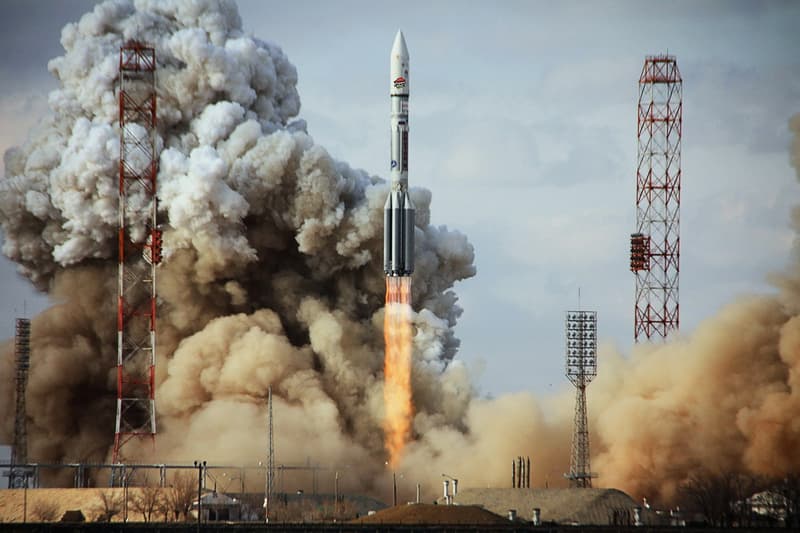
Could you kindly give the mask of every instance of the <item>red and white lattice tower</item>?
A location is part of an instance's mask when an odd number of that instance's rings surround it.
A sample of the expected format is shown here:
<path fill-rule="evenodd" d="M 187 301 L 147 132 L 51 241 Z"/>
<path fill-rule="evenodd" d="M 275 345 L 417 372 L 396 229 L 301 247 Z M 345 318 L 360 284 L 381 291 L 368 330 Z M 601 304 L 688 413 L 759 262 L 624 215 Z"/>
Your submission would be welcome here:
<path fill-rule="evenodd" d="M 638 163 L 636 187 L 636 232 L 631 235 L 631 251 L 630 268 L 636 277 L 634 327 L 635 340 L 667 337 L 670 332 L 679 328 L 679 293 L 680 247 L 679 220 L 681 179 L 682 81 L 674 55 L 647 56 L 639 79 L 638 126 Z"/>
<path fill-rule="evenodd" d="M 149 439 L 154 446 L 156 430 L 154 393 L 155 385 L 156 267 L 161 259 L 161 234 L 157 225 L 156 179 L 157 175 L 155 60 L 155 48 L 131 39 L 120 48 L 119 69 L 119 111 L 120 133 L 119 190 L 118 346 L 117 373 L 118 394 L 113 459 L 114 464 L 126 462 L 125 445 L 133 439 Z"/>

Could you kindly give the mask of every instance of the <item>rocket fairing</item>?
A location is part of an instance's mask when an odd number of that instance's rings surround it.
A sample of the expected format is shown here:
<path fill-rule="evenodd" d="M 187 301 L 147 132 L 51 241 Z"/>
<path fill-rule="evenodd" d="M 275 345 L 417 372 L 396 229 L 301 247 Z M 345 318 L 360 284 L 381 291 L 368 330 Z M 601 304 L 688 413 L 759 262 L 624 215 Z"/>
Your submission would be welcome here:
<path fill-rule="evenodd" d="M 390 76 L 391 130 L 390 142 L 391 160 L 390 167 L 391 187 L 384 209 L 384 271 L 387 276 L 410 276 L 414 269 L 414 235 L 415 227 L 414 206 L 408 193 L 408 157 L 409 117 L 408 112 L 409 90 L 409 54 L 402 31 L 397 31 L 390 57 Z"/>

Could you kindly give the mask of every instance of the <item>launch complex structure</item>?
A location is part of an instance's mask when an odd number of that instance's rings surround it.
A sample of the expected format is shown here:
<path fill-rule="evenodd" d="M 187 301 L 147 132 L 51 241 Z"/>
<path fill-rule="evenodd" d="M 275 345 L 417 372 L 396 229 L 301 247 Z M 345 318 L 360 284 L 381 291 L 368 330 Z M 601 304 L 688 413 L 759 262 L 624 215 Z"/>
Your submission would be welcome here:
<path fill-rule="evenodd" d="M 157 182 L 159 151 L 157 128 L 156 52 L 154 46 L 132 38 L 119 47 L 118 110 L 120 139 L 118 205 L 117 394 L 112 463 L 89 464 L 84 462 L 56 464 L 29 463 L 26 455 L 24 390 L 28 371 L 30 320 L 18 321 L 17 343 L 28 347 L 17 355 L 17 411 L 15 419 L 15 442 L 9 473 L 12 486 L 27 486 L 30 477 L 38 487 L 41 471 L 74 469 L 75 487 L 87 486 L 90 472 L 110 471 L 111 486 L 129 485 L 132 472 L 158 469 L 162 486 L 168 470 L 194 468 L 188 465 L 144 464 L 129 461 L 142 452 L 142 440 L 154 450 L 156 433 L 155 391 L 157 292 L 156 274 L 162 259 L 162 234 L 157 217 Z M 408 191 L 409 122 L 408 117 L 409 85 L 409 54 L 402 32 L 398 31 L 390 54 L 391 152 L 391 187 L 385 206 L 384 270 L 386 275 L 385 360 L 385 440 L 391 466 L 395 468 L 409 435 L 412 412 L 410 382 L 411 348 L 411 275 L 414 269 L 415 210 Z M 271 394 L 270 390 L 269 444 L 265 492 L 268 506 L 275 489 L 275 470 L 319 470 L 318 466 L 275 466 L 272 435 Z M 213 468 L 202 461 L 203 469 Z"/>
<path fill-rule="evenodd" d="M 123 463 L 126 457 L 125 448 L 132 439 L 147 439 L 155 446 L 156 425 L 155 402 L 156 318 L 157 305 L 156 278 L 157 267 L 161 260 L 161 232 L 158 228 L 156 186 L 158 169 L 156 75 L 155 48 L 131 39 L 120 48 L 119 63 L 119 121 L 120 131 L 118 233 L 117 404 L 112 463 Z"/>
<path fill-rule="evenodd" d="M 668 55 L 646 56 L 639 80 L 639 96 L 637 108 L 637 129 L 638 149 L 636 187 L 636 232 L 630 235 L 630 269 L 635 275 L 634 340 L 664 339 L 679 328 L 680 214 L 682 110 L 682 81 L 675 57 Z M 572 487 L 591 487 L 593 475 L 590 468 L 590 449 L 586 400 L 586 386 L 597 376 L 597 317 L 594 311 L 567 311 L 566 316 L 566 376 L 576 389 L 576 399 L 569 474 L 565 474 Z"/>
<path fill-rule="evenodd" d="M 10 469 L 3 474 L 8 475 L 8 488 L 28 488 L 33 471 L 28 466 L 27 448 L 27 414 L 25 396 L 28 379 L 28 373 L 30 366 L 30 343 L 31 321 L 26 318 L 18 318 L 16 322 L 15 337 L 15 406 L 14 439 L 11 452 Z"/>
<path fill-rule="evenodd" d="M 155 384 L 157 295 L 156 272 L 162 258 L 162 235 L 157 218 L 157 181 L 159 150 L 157 130 L 156 59 L 154 47 L 133 39 L 121 45 L 119 59 L 119 121 L 120 141 L 119 174 L 117 340 L 117 394 L 113 457 L 111 464 L 37 464 L 27 462 L 25 391 L 30 360 L 30 320 L 17 320 L 16 353 L 16 413 L 12 454 L 9 473 L 9 487 L 27 487 L 32 478 L 38 487 L 40 469 L 74 468 L 76 486 L 85 486 L 89 470 L 110 470 L 112 486 L 128 482 L 131 469 L 158 469 L 163 486 L 167 470 L 193 468 L 187 465 L 126 464 L 128 446 L 134 441 L 149 441 L 156 446 Z M 637 117 L 636 231 L 630 237 L 630 270 L 635 274 L 634 341 L 665 338 L 679 327 L 680 219 L 682 107 L 682 81 L 674 55 L 647 56 L 639 78 Z M 409 130 L 409 56 L 403 33 L 398 31 L 390 54 L 391 152 L 391 183 L 384 209 L 384 270 L 386 278 L 385 339 L 385 441 L 392 470 L 396 467 L 409 434 L 412 414 L 410 374 L 412 346 L 411 309 L 411 279 L 414 269 L 415 210 L 408 190 Z M 590 452 L 585 389 L 597 374 L 597 316 L 595 311 L 568 311 L 566 315 L 566 375 L 577 391 L 569 474 L 564 474 L 572 487 L 591 487 Z M 272 435 L 272 401 L 269 392 L 269 445 L 265 492 L 268 504 L 275 491 L 275 471 Z M 512 486 L 530 486 L 530 465 L 520 467 Z M 319 466 L 279 466 L 282 475 L 284 469 L 319 470 Z M 242 485 L 245 467 L 207 466 L 203 468 L 241 469 Z"/>
<path fill-rule="evenodd" d="M 570 472 L 564 475 L 569 481 L 571 487 L 582 488 L 592 488 L 592 475 L 590 467 L 590 450 L 586 396 L 586 388 L 597 374 L 597 314 L 593 311 L 578 311 L 566 311 L 565 329 L 566 333 L 566 376 L 576 389 L 576 397 L 570 465 Z"/>
<path fill-rule="evenodd" d="M 682 88 L 682 81 L 675 56 L 665 55 L 646 56 L 639 80 L 639 99 L 637 109 L 638 160 L 636 182 L 636 232 L 630 235 L 630 270 L 635 274 L 634 335 L 635 341 L 667 338 L 670 333 L 679 329 L 680 218 L 681 184 Z"/>

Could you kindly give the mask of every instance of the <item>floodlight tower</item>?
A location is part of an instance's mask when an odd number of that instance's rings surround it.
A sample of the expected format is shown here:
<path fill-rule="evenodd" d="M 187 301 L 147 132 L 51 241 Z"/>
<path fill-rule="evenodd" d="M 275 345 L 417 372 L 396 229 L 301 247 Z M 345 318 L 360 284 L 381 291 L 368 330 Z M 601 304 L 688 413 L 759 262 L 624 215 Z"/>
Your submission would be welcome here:
<path fill-rule="evenodd" d="M 155 48 L 131 39 L 120 48 L 119 65 L 119 121 L 120 125 L 118 263 L 118 315 L 117 404 L 113 458 L 115 464 L 126 462 L 124 446 L 133 439 L 149 439 L 154 445 L 156 430 L 154 394 L 155 390 L 156 332 L 156 268 L 161 260 L 161 233 L 157 224 L 156 179 L 157 175 L 156 98 L 155 80 L 156 66 Z"/>
<path fill-rule="evenodd" d="M 570 480 L 570 487 L 591 488 L 591 478 L 596 476 L 590 472 L 590 451 L 586 399 L 586 387 L 597 374 L 596 342 L 597 318 L 595 311 L 566 311 L 566 376 L 576 388 L 576 399 L 573 437 L 571 451 L 570 472 L 564 476 Z"/>
<path fill-rule="evenodd" d="M 646 56 L 639 82 L 638 125 L 638 163 L 636 187 L 636 232 L 631 235 L 631 249 L 630 270 L 636 275 L 634 326 L 634 336 L 636 343 L 643 337 L 648 340 L 654 337 L 666 338 L 670 332 L 679 328 L 679 269 L 680 250 L 679 217 L 681 182 L 682 88 L 682 81 L 674 55 Z"/>

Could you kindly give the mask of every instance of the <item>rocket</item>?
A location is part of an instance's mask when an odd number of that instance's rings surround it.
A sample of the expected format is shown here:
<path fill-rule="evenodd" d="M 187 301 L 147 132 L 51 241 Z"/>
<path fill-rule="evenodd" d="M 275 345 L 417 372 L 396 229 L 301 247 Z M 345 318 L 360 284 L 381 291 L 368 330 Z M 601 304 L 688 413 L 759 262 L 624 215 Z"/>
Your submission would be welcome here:
<path fill-rule="evenodd" d="M 390 166 L 391 188 L 384 207 L 384 271 L 387 276 L 410 276 L 414 269 L 414 253 L 415 209 L 408 193 L 408 157 L 409 117 L 408 113 L 409 91 L 409 54 L 402 31 L 397 31 L 390 57 L 390 101 L 391 105 L 390 148 L 391 159 Z"/>

